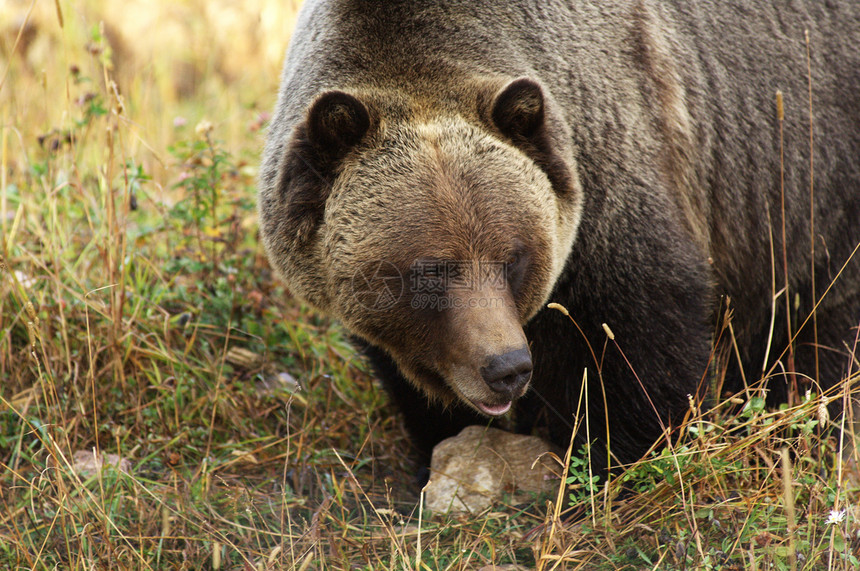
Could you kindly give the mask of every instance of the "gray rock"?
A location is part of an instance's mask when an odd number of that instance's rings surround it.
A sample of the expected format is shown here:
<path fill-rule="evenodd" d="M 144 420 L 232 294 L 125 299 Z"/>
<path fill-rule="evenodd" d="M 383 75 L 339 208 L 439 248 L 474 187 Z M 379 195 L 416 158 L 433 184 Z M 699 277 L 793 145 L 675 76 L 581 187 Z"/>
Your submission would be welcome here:
<path fill-rule="evenodd" d="M 519 435 L 488 427 L 468 426 L 456 436 L 443 441 L 434 448 L 431 463 L 431 477 L 424 490 L 425 508 L 434 513 L 477 513 L 486 510 L 506 497 L 509 504 L 516 504 L 531 501 L 536 494 L 554 492 L 559 484 L 561 467 L 551 453 L 557 453 L 556 448 L 537 437 Z"/>

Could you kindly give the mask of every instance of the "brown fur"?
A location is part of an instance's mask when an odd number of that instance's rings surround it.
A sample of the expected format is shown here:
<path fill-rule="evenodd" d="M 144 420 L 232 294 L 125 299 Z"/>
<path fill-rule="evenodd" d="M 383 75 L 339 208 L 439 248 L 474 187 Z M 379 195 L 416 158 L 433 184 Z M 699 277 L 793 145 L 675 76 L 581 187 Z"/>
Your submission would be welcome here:
<path fill-rule="evenodd" d="M 617 460 L 632 460 L 685 414 L 689 395 L 701 395 L 709 375 L 713 331 L 727 295 L 731 297 L 739 348 L 748 378 L 774 362 L 764 362 L 772 296 L 771 274 L 784 275 L 780 255 L 773 259 L 770 244 L 788 253 L 789 295 L 800 294 L 799 316 L 811 311 L 808 130 L 804 29 L 810 30 L 815 128 L 816 292 L 820 296 L 860 240 L 860 7 L 851 1 L 784 6 L 738 2 L 611 2 L 391 1 L 332 0 L 306 3 L 284 67 L 281 94 L 268 138 L 260 180 L 261 235 L 275 269 L 296 295 L 339 319 L 361 340 L 389 391 L 404 411 L 416 444 L 423 448 L 519 398 L 519 420 L 543 419 L 557 443 L 567 444 L 585 368 L 589 370 L 589 417 Z M 822 391 L 837 382 L 849 361 L 843 351 L 860 319 L 860 260 L 854 259 L 818 307 L 820 372 L 814 381 Z M 415 307 L 410 282 L 421 263 L 452 261 L 463 272 L 479 272 L 482 263 L 503 263 L 508 271 L 502 290 L 441 290 L 445 308 Z M 779 142 L 773 97 L 778 88 L 786 95 L 785 177 L 787 241 L 783 245 L 772 227 L 781 220 Z M 495 386 L 489 377 L 527 342 L 534 371 L 529 385 L 521 378 Z M 384 308 L 357 302 L 356 283 L 372 298 L 400 275 L 406 292 Z M 797 336 L 797 369 L 815 378 L 813 338 L 808 327 Z M 541 310 L 549 300 L 565 304 L 583 332 L 580 336 L 559 313 Z M 777 313 L 774 346 L 787 346 L 785 315 Z M 602 323 L 609 323 L 626 358 L 606 343 Z M 771 393 L 784 398 L 790 376 L 771 380 Z M 726 387 L 739 389 L 737 368 Z"/>

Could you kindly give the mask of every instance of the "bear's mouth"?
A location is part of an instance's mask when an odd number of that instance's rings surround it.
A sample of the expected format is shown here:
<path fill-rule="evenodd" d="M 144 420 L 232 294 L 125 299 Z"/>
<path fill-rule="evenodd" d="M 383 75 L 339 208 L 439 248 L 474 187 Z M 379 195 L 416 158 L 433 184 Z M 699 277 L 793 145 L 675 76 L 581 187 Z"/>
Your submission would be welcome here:
<path fill-rule="evenodd" d="M 492 405 L 478 401 L 472 401 L 476 408 L 488 416 L 501 416 L 508 412 L 512 406 L 512 401 L 501 404 Z"/>

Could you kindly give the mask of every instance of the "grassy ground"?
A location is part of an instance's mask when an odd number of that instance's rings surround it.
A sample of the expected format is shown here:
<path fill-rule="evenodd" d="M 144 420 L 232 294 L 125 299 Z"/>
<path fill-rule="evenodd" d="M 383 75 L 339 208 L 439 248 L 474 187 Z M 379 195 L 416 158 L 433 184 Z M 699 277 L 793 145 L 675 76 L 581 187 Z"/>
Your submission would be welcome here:
<path fill-rule="evenodd" d="M 338 325 L 310 312 L 275 283 L 256 238 L 254 188 L 261 133 L 276 93 L 278 55 L 285 44 L 294 5 L 248 1 L 245 13 L 216 18 L 218 2 L 127 3 L 119 16 L 99 2 L 38 1 L 27 19 L 30 2 L 9 1 L 0 8 L 0 293 L 0 569 L 476 569 L 493 564 L 548 569 L 854 569 L 860 556 L 860 510 L 850 476 L 856 466 L 820 405 L 847 394 L 797 396 L 797 405 L 770 412 L 755 389 L 709 411 L 691 410 L 690 422 L 673 443 L 609 482 L 594 482 L 578 456 L 569 461 L 570 483 L 555 496 L 470 517 L 447 518 L 422 512 L 404 428 Z M 250 42 L 237 26 L 258 12 L 274 11 L 284 26 L 257 30 L 264 41 Z"/>

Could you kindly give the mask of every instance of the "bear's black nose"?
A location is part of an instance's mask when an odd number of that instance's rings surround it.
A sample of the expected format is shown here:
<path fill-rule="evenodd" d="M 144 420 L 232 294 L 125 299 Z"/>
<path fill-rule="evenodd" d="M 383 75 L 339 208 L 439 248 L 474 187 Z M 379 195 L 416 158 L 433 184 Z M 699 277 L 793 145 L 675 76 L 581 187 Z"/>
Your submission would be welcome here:
<path fill-rule="evenodd" d="M 533 367 L 528 349 L 526 347 L 491 357 L 487 366 L 481 368 L 481 373 L 484 380 L 493 391 L 503 393 L 507 396 L 518 396 L 517 394 L 529 381 Z"/>

